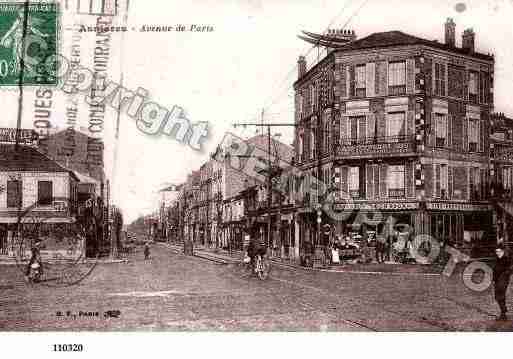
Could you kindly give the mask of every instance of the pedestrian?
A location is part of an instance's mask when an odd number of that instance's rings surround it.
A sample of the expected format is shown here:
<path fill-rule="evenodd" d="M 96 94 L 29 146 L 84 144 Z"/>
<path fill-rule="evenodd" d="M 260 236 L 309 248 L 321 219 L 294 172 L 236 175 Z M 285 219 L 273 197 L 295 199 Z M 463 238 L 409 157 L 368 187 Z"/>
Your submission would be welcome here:
<path fill-rule="evenodd" d="M 394 238 L 392 234 L 390 233 L 389 233 L 386 238 L 387 238 L 386 241 L 384 251 L 384 256 L 385 261 L 390 262 L 391 260 L 391 255 L 392 247 L 394 242 Z"/>
<path fill-rule="evenodd" d="M 376 248 L 376 261 L 379 263 L 383 263 L 385 260 L 386 244 L 386 240 L 383 234 L 379 234 L 377 235 Z"/>
<path fill-rule="evenodd" d="M 40 252 L 40 243 L 39 241 L 35 243 L 31 249 L 31 257 L 27 265 L 25 273 L 25 277 L 28 282 L 29 279 L 31 274 L 31 270 L 33 269 L 37 270 L 39 278 L 43 273 L 42 260 Z"/>
<path fill-rule="evenodd" d="M 494 293 L 495 299 L 499 306 L 500 310 L 500 314 L 497 318 L 497 320 L 507 320 L 506 294 L 510 279 L 511 273 L 511 260 L 509 256 L 505 254 L 505 249 L 503 245 L 498 245 L 496 249 L 496 254 L 497 258 L 493 272 Z"/>
<path fill-rule="evenodd" d="M 149 259 L 150 254 L 150 250 L 148 242 L 145 242 L 144 253 L 144 259 L 147 260 Z"/>

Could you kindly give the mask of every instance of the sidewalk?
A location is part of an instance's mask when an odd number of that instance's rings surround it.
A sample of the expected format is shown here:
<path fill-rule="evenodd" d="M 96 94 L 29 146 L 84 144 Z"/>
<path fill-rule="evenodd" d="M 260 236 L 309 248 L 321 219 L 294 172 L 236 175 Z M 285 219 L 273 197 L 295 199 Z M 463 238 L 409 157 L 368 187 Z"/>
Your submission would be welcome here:
<path fill-rule="evenodd" d="M 117 258 L 110 258 L 102 258 L 96 259 L 92 258 L 82 259 L 79 263 L 91 263 L 104 264 L 123 263 L 128 261 L 127 259 Z M 28 258 L 24 259 L 21 263 L 14 257 L 0 257 L 0 266 L 7 265 L 16 265 L 28 263 Z M 67 261 L 76 262 L 73 260 L 69 260 L 47 259 L 43 258 L 43 262 L 51 264 L 60 263 Z"/>
<path fill-rule="evenodd" d="M 404 274 L 438 276 L 443 271 L 443 267 L 434 265 L 408 264 L 401 264 L 389 262 L 387 263 L 371 263 L 367 264 L 353 263 L 336 264 L 327 267 L 313 268 L 301 266 L 293 261 L 276 258 L 269 258 L 272 263 L 282 266 L 306 270 L 312 270 L 326 272 L 355 273 L 372 274 Z M 223 264 L 233 264 L 240 263 L 242 256 L 242 251 L 234 251 L 231 256 L 227 250 L 206 248 L 201 246 L 194 246 L 194 256 Z M 178 253 L 183 253 L 183 245 L 166 243 L 162 243 Z"/>

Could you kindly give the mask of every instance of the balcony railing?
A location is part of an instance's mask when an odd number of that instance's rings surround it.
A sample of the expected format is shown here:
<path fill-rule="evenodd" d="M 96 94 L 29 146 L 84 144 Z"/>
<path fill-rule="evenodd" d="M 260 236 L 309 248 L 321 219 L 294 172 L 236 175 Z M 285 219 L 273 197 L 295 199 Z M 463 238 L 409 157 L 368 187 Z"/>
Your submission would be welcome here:
<path fill-rule="evenodd" d="M 375 137 L 345 138 L 341 140 L 337 153 L 343 156 L 354 155 L 377 154 L 388 154 L 409 153 L 415 151 L 414 142 L 414 136 L 410 135 L 399 135 L 395 136 Z"/>
<path fill-rule="evenodd" d="M 340 142 L 341 146 L 367 145 L 374 144 L 402 143 L 406 143 L 414 141 L 414 136 L 410 135 L 396 135 L 394 136 L 387 136 L 359 137 L 343 138 Z"/>

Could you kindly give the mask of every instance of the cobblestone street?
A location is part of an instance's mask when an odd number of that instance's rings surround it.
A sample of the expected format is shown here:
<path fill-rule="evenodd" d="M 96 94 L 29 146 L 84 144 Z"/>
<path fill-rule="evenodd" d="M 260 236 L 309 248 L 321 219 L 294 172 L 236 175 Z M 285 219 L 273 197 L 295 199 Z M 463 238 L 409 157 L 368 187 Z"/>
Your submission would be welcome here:
<path fill-rule="evenodd" d="M 476 294 L 465 288 L 458 274 L 448 278 L 434 275 L 410 274 L 398 275 L 359 273 L 331 273 L 289 268 L 273 264 L 270 278 L 266 281 L 245 277 L 241 269 L 234 265 L 219 264 L 205 259 L 177 254 L 161 243 L 152 246 L 152 258 L 144 262 L 142 250 L 138 250 L 128 263 L 99 264 L 88 278 L 77 285 L 65 288 L 53 288 L 42 285 L 27 285 L 19 268 L 13 265 L 0 265 L 0 330 L 36 331 L 43 330 L 220 330 L 228 331 L 243 330 L 385 331 L 511 330 L 511 322 L 497 323 L 494 319 L 497 310 L 490 292 Z M 104 312 L 118 309 L 121 313 L 118 318 L 104 318 Z M 512 294 L 510 289 L 508 304 L 512 306 Z M 99 312 L 99 317 L 82 314 Z M 64 316 L 56 316 L 60 310 Z"/>

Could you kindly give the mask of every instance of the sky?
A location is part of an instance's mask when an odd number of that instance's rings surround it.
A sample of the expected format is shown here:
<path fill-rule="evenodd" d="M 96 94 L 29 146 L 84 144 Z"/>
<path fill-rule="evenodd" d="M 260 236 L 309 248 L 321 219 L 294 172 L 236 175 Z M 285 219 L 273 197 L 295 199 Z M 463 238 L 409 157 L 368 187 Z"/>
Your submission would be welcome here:
<path fill-rule="evenodd" d="M 263 109 L 263 122 L 293 123 L 293 82 L 297 79 L 297 57 L 309 53 L 307 60 L 310 64 L 317 58 L 317 51 L 297 37 L 301 30 L 323 33 L 328 27 L 353 29 L 359 38 L 381 31 L 398 30 L 429 39 L 443 41 L 443 25 L 447 17 L 453 17 L 456 23 L 457 46 L 461 46 L 461 32 L 471 26 L 476 33 L 476 50 L 495 54 L 495 110 L 513 115 L 513 106 L 508 96 L 513 78 L 512 55 L 513 28 L 511 24 L 513 1 L 477 1 L 417 0 L 405 2 L 398 0 L 288 0 L 196 0 L 180 1 L 158 0 L 131 0 L 127 26 L 138 28 L 144 25 L 211 25 L 215 31 L 200 33 L 147 33 L 131 31 L 126 34 L 123 47 L 114 41 L 121 65 L 125 87 L 132 89 L 142 87 L 148 90 L 152 100 L 170 109 L 174 105 L 183 106 L 191 122 L 208 121 L 210 125 L 203 151 L 197 151 L 166 136 L 149 136 L 138 130 L 132 117 L 120 116 L 120 134 L 115 162 L 113 153 L 116 146 L 113 137 L 116 114 L 112 109 L 107 113 L 105 134 L 107 175 L 112 181 L 112 202 L 122 208 L 127 222 L 157 209 L 158 190 L 169 184 L 184 182 L 188 173 L 199 168 L 227 131 L 246 137 L 256 134 L 256 128 L 233 129 L 234 122 L 260 121 Z M 11 115 L 0 121 L 1 126 L 16 126 L 16 91 L 3 92 L 0 104 Z M 282 142 L 292 144 L 293 128 L 279 128 Z M 22 127 L 31 127 L 33 116 L 25 114 Z"/>

